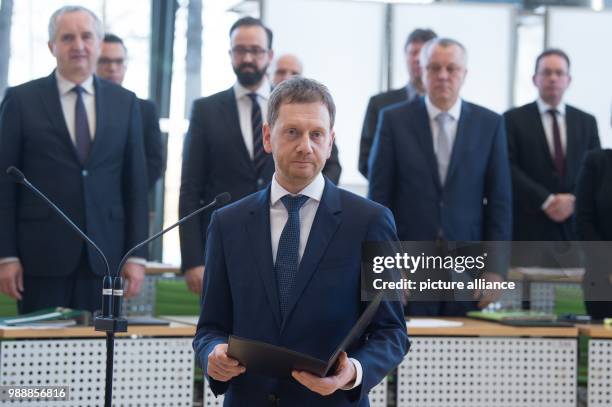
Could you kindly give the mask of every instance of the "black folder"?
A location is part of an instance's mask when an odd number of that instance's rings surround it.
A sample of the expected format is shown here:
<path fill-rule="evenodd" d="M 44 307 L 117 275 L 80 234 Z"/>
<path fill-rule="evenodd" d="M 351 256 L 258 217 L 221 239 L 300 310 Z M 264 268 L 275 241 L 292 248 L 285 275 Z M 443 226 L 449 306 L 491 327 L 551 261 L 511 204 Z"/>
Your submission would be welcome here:
<path fill-rule="evenodd" d="M 262 342 L 230 335 L 227 355 L 237 360 L 246 368 L 247 372 L 271 377 L 282 378 L 290 377 L 293 370 L 308 371 L 323 378 L 332 372 L 341 353 L 347 349 L 352 343 L 361 337 L 371 322 L 380 304 L 383 295 L 381 291 L 372 301 L 329 359 L 325 361 L 296 351 Z"/>

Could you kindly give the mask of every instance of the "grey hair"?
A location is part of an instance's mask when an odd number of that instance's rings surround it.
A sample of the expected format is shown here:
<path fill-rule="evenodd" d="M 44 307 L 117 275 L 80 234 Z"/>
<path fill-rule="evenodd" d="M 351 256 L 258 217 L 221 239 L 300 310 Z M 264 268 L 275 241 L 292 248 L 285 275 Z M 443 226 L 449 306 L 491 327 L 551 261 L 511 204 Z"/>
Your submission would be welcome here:
<path fill-rule="evenodd" d="M 334 126 L 336 108 L 331 94 L 326 86 L 314 80 L 299 76 L 295 76 L 282 82 L 273 89 L 268 102 L 268 108 L 267 121 L 270 126 L 273 126 L 277 119 L 282 104 L 321 102 L 328 110 L 330 118 L 330 129 Z"/>
<path fill-rule="evenodd" d="M 48 30 L 49 38 L 49 42 L 54 42 L 56 34 L 57 28 L 57 21 L 60 16 L 66 13 L 83 12 L 87 13 L 93 18 L 94 22 L 94 29 L 96 34 L 101 41 L 104 36 L 104 31 L 102 23 L 95 13 L 88 9 L 82 6 L 72 6 L 68 5 L 60 8 L 54 12 L 51 16 L 49 20 Z"/>
<path fill-rule="evenodd" d="M 431 56 L 431 53 L 435 46 L 439 46 L 445 48 L 452 46 L 456 46 L 462 50 L 463 55 L 465 64 L 467 65 L 467 51 L 464 45 L 458 41 L 450 38 L 435 38 L 425 43 L 420 51 L 419 60 L 420 65 L 424 69 L 427 65 Z"/>

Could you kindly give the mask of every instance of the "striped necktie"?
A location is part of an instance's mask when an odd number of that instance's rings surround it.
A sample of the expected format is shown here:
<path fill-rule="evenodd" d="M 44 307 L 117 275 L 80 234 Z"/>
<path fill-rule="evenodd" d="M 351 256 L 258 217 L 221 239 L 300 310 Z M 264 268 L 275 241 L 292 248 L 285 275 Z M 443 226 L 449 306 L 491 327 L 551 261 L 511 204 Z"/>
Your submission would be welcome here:
<path fill-rule="evenodd" d="M 256 172 L 257 177 L 260 176 L 266 160 L 266 155 L 263 147 L 262 132 L 262 114 L 260 106 L 257 100 L 257 93 L 249 93 L 248 96 L 251 100 L 252 105 L 251 112 L 251 120 L 253 139 L 253 162 Z"/>
<path fill-rule="evenodd" d="M 75 141 L 77 154 L 82 165 L 86 162 L 91 146 L 91 138 L 87 114 L 84 104 L 82 95 L 85 91 L 82 87 L 77 85 L 71 90 L 76 93 L 77 97 L 75 105 Z"/>

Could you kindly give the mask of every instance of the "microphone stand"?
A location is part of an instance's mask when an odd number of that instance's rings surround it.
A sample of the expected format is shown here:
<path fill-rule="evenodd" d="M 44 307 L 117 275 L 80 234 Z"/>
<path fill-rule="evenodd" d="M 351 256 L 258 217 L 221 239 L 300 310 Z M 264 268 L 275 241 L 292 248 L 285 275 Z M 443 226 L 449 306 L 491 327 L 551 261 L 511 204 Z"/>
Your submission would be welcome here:
<path fill-rule="evenodd" d="M 110 317 L 100 316 L 95 318 L 94 326 L 97 331 L 105 331 L 107 336 L 107 353 L 106 370 L 105 393 L 105 407 L 111 407 L 112 397 L 112 381 L 114 361 L 114 341 L 116 332 L 127 332 L 127 319 L 121 318 L 121 304 L 123 293 L 123 279 L 119 276 L 120 272 L 130 256 L 137 250 L 179 225 L 196 215 L 216 205 L 223 205 L 231 199 L 229 193 L 225 192 L 216 196 L 212 202 L 205 206 L 200 208 L 179 220 L 172 225 L 150 237 L 137 245 L 128 251 L 121 260 L 117 269 L 116 274 L 112 279 L 112 313 Z M 103 291 L 103 296 L 109 280 L 105 277 Z"/>
<path fill-rule="evenodd" d="M 196 215 L 216 205 L 223 205 L 230 201 L 231 197 L 229 193 L 225 192 L 217 195 L 213 201 L 182 218 L 172 225 L 150 237 L 129 250 L 120 261 L 115 276 L 111 275 L 108 262 L 103 252 L 71 219 L 44 194 L 29 182 L 21 171 L 14 166 L 10 166 L 6 171 L 15 181 L 24 185 L 49 205 L 62 219 L 68 223 L 75 232 L 95 249 L 103 260 L 106 268 L 106 273 L 103 280 L 103 293 L 102 315 L 96 316 L 94 320 L 94 327 L 96 331 L 106 332 L 106 347 L 107 351 L 105 385 L 105 407 L 112 407 L 112 387 L 114 360 L 114 347 L 115 333 L 122 332 L 127 332 L 128 321 L 121 317 L 121 309 L 123 293 L 123 281 L 120 272 L 130 255 L 140 248 Z"/>

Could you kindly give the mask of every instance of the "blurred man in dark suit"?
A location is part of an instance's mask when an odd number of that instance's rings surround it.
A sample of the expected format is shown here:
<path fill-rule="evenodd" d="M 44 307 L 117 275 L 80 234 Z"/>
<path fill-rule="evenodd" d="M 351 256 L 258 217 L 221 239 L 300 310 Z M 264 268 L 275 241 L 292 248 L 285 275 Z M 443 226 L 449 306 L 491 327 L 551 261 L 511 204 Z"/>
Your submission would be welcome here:
<path fill-rule="evenodd" d="M 102 276 L 106 270 L 98 254 L 77 235 L 37 197 L 26 189 L 14 183 L 4 172 L 9 165 L 19 167 L 28 179 L 52 200 L 82 229 L 98 244 L 107 257 L 113 273 L 125 251 L 147 237 L 146 173 L 139 106 L 134 93 L 93 76 L 99 54 L 103 33 L 101 22 L 90 10 L 77 6 L 66 6 L 56 11 L 50 18 L 48 45 L 57 62 L 57 68 L 48 76 L 8 89 L 0 110 L 0 291 L 18 300 L 19 312 L 28 312 L 47 307 L 60 306 L 93 311 L 101 306 Z M 127 297 L 139 293 L 144 276 L 144 260 L 147 252 L 143 249 L 124 266 L 122 273 L 129 283 Z"/>
<path fill-rule="evenodd" d="M 467 73 L 467 53 L 463 45 L 452 39 L 433 39 L 424 45 L 421 55 L 426 96 L 383 109 L 370 160 L 369 198 L 390 208 L 395 216 L 400 241 L 509 241 L 511 237 L 511 186 L 505 130 L 501 116 L 485 108 L 462 100 L 459 95 Z M 499 292 L 475 293 L 480 302 L 459 302 L 447 301 L 409 304 L 408 311 L 410 315 L 433 315 L 462 316 L 467 311 L 484 307 L 496 299 Z M 500 281 L 502 277 L 497 273 L 487 271 L 479 277 L 492 281 Z"/>
<path fill-rule="evenodd" d="M 419 57 L 421 49 L 424 43 L 436 37 L 435 32 L 429 29 L 416 29 L 409 34 L 404 47 L 407 69 L 409 76 L 409 81 L 407 85 L 401 88 L 381 93 L 371 97 L 368 104 L 362 129 L 360 145 L 359 160 L 359 170 L 367 179 L 369 176 L 368 165 L 368 161 L 376 130 L 380 111 L 387 106 L 405 101 L 411 101 L 425 93 L 419 61 Z"/>
<path fill-rule="evenodd" d="M 273 58 L 272 43 L 272 32 L 258 19 L 246 17 L 238 20 L 230 29 L 230 57 L 237 81 L 231 88 L 213 95 L 196 100 L 193 105 L 189 129 L 184 142 L 182 175 L 179 202 L 179 213 L 181 218 L 214 199 L 217 194 L 228 191 L 233 201 L 266 187 L 270 181 L 274 170 L 272 157 L 264 151 L 262 141 L 262 118 L 267 114 L 267 102 L 272 87 L 265 74 Z M 203 281 L 206 235 L 211 213 L 205 213 L 200 217 L 180 226 L 182 265 L 188 287 L 194 292 L 200 293 Z M 337 156 L 333 164 L 333 155 L 322 172 L 327 175 L 328 171 L 339 176 Z"/>
<path fill-rule="evenodd" d="M 508 111 L 504 114 L 508 136 L 513 188 L 514 206 L 513 239 L 521 241 L 546 241 L 577 240 L 573 222 L 576 181 L 581 164 L 588 151 L 600 148 L 596 119 L 593 116 L 566 104 L 563 97 L 571 82 L 569 57 L 560 49 L 547 49 L 537 57 L 533 82 L 540 94 L 536 101 Z"/>
<path fill-rule="evenodd" d="M 159 119 L 156 106 L 152 101 L 138 98 L 142 121 L 142 128 L 143 132 L 149 189 L 153 187 L 160 178 L 165 169 L 165 158 L 163 150 Z M 122 39 L 114 34 L 105 33 L 101 48 L 101 53 L 97 65 L 97 75 L 102 78 L 119 85 L 123 83 L 127 69 L 127 50 Z"/>

